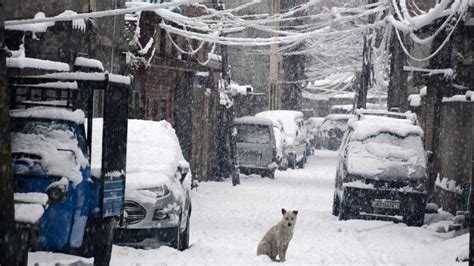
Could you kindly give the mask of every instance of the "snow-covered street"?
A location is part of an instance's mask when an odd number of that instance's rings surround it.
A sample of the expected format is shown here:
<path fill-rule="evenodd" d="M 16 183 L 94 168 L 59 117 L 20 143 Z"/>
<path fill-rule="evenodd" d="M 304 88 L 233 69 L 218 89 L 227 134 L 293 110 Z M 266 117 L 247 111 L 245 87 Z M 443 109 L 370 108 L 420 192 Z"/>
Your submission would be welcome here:
<path fill-rule="evenodd" d="M 198 189 L 192 192 L 193 211 L 191 222 L 191 248 L 183 252 L 167 247 L 147 250 L 114 246 L 111 265 L 167 265 L 212 264 L 245 264 L 250 265 L 272 263 L 267 257 L 256 257 L 256 248 L 264 233 L 281 218 L 281 208 L 299 210 L 294 236 L 287 253 L 287 264 L 341 264 L 352 265 L 356 264 L 369 265 L 389 264 L 406 265 L 462 265 L 455 262 L 456 255 L 468 244 L 468 234 L 453 238 L 451 233 L 440 234 L 431 230 L 387 222 L 354 220 L 340 222 L 331 213 L 335 170 L 337 158 L 335 152 L 316 151 L 316 155 L 309 158 L 305 169 L 292 170 L 277 172 L 275 180 L 253 176 L 242 176 L 240 186 L 232 187 L 230 180 L 221 183 L 213 182 L 201 183 Z M 30 254 L 29 266 L 39 261 L 40 265 L 52 265 L 58 261 L 73 261 L 73 258 L 62 255 L 39 252 Z"/>

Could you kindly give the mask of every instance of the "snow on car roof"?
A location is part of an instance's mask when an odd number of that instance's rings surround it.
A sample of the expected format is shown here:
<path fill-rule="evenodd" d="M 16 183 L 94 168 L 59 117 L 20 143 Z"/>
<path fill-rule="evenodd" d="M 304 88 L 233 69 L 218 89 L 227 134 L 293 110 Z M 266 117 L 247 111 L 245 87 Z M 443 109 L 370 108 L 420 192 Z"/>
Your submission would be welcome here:
<path fill-rule="evenodd" d="M 25 154 L 34 154 L 39 156 L 41 167 L 51 176 L 65 177 L 72 182 L 74 186 L 78 185 L 83 179 L 81 170 L 89 165 L 88 159 L 79 147 L 78 139 L 74 137 L 74 133 L 68 129 L 68 126 L 64 127 L 55 123 L 40 124 L 36 127 L 25 127 L 27 130 L 20 130 L 11 134 L 12 149 L 12 153 Z"/>
<path fill-rule="evenodd" d="M 369 137 L 378 135 L 382 133 L 389 133 L 401 137 L 405 137 L 409 135 L 416 135 L 423 136 L 423 130 L 418 126 L 412 124 L 410 120 L 399 119 L 393 118 L 374 116 L 364 116 L 357 120 L 349 120 L 349 126 L 354 129 L 353 133 L 352 138 L 359 140 L 365 139 Z"/>
<path fill-rule="evenodd" d="M 189 163 L 184 159 L 178 139 L 172 126 L 167 121 L 155 121 L 135 120 L 129 119 L 128 124 L 127 149 L 127 158 L 126 171 L 127 175 L 126 184 L 126 189 L 130 190 L 155 187 L 166 184 L 171 191 L 171 180 L 177 171 L 178 167 L 189 168 Z M 93 122 L 92 168 L 100 168 L 101 164 L 102 150 L 102 130 L 103 118 L 95 118 Z"/>
<path fill-rule="evenodd" d="M 234 123 L 239 124 L 258 124 L 272 126 L 274 125 L 274 121 L 271 120 L 263 117 L 247 116 L 243 116 L 245 117 L 236 118 L 234 121 Z"/>
<path fill-rule="evenodd" d="M 74 122 L 78 124 L 84 124 L 85 119 L 85 115 L 82 110 L 78 110 L 72 111 L 68 109 L 63 108 L 51 107 L 32 107 L 34 108 L 10 110 L 10 117 L 30 118 L 28 117 L 35 118 L 40 118 L 61 120 L 65 120 Z"/>
<path fill-rule="evenodd" d="M 302 120 L 303 116 L 303 113 L 299 111 L 287 110 L 271 110 L 273 111 L 268 111 L 260 112 L 254 116 L 267 118 L 277 122 L 281 123 L 286 134 L 293 137 L 296 135 L 297 128 L 296 119 L 301 118 Z"/>
<path fill-rule="evenodd" d="M 425 168 L 426 170 L 426 161 L 421 137 L 416 135 L 410 135 L 404 138 L 400 138 L 386 132 L 361 140 L 351 139 L 347 145 L 347 172 L 351 175 L 379 180 L 394 180 L 421 179 L 426 177 Z"/>

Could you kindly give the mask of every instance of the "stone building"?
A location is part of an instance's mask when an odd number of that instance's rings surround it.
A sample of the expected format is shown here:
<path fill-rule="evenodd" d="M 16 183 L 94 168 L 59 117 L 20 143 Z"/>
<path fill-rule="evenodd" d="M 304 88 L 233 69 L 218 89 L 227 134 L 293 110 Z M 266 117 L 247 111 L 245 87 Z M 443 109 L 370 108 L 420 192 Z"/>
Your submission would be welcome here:
<path fill-rule="evenodd" d="M 194 177 L 200 181 L 214 180 L 219 178 L 218 137 L 220 122 L 220 98 L 219 81 L 221 77 L 221 67 L 220 56 L 217 55 L 218 49 L 212 49 L 212 44 L 198 42 L 192 39 L 168 33 L 159 27 L 159 23 L 164 20 L 157 13 L 149 11 L 133 16 L 127 16 L 127 32 L 128 40 L 131 44 L 129 56 L 130 73 L 134 76 L 135 85 L 132 92 L 130 107 L 133 118 L 152 120 L 167 120 L 173 125 L 180 141 L 184 156 L 190 162 Z M 192 17 L 198 15 L 202 15 L 204 11 L 196 7 L 181 7 L 181 15 Z M 194 54 L 182 53 L 189 50 L 189 46 L 197 50 Z M 136 31 L 138 25 L 139 31 Z"/>

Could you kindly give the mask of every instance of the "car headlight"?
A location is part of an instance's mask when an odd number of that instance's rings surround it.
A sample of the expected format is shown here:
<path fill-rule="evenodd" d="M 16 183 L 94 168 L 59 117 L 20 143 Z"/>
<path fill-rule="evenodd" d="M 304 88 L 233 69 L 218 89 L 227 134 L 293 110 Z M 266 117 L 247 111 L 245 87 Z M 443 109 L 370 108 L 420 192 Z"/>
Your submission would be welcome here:
<path fill-rule="evenodd" d="M 165 186 L 159 186 L 161 187 L 156 187 L 144 189 L 151 192 L 152 192 L 156 194 L 156 198 L 160 198 L 165 196 L 169 194 L 170 193 L 169 189 Z"/>

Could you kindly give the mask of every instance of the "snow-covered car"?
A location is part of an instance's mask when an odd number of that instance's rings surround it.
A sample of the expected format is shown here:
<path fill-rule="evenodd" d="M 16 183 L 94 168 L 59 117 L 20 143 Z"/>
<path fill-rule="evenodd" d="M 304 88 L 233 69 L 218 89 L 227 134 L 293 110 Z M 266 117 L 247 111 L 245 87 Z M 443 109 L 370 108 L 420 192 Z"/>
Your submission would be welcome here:
<path fill-rule="evenodd" d="M 323 117 L 311 117 L 305 120 L 306 137 L 308 143 L 309 142 L 311 148 L 313 148 L 316 146 L 317 134 L 321 125 L 323 122 L 325 118 Z"/>
<path fill-rule="evenodd" d="M 167 244 L 180 250 L 188 249 L 189 243 L 191 208 L 190 192 L 192 180 L 188 162 L 184 158 L 175 131 L 167 121 L 158 121 L 128 120 L 127 161 L 127 173 L 124 208 L 124 219 L 115 232 L 114 242 L 118 244 L 139 247 L 156 247 L 163 244 Z M 102 119 L 94 119 L 94 130 L 93 141 L 102 141 L 101 132 L 97 129 L 102 127 L 95 125 L 102 123 Z M 99 150 L 93 150 L 93 166 L 100 164 L 101 155 Z"/>
<path fill-rule="evenodd" d="M 278 153 L 274 131 L 273 127 L 274 123 L 272 120 L 264 118 L 249 116 L 234 119 L 234 124 L 236 132 L 235 138 L 236 142 L 238 163 L 240 171 L 245 174 L 259 174 L 273 179 L 275 171 L 278 166 Z"/>
<path fill-rule="evenodd" d="M 339 160 L 336 176 L 336 187 L 334 195 L 333 212 L 341 220 L 358 218 L 390 220 L 397 222 L 404 222 L 409 225 L 421 226 L 424 221 L 424 215 L 426 203 L 426 155 L 423 147 L 422 138 L 423 132 L 421 128 L 407 120 L 383 117 L 369 116 L 349 121 L 349 128 L 340 151 Z"/>
<path fill-rule="evenodd" d="M 273 110 L 271 111 L 266 111 L 256 114 L 256 117 L 261 117 L 266 118 L 281 124 L 285 133 L 285 148 L 288 155 L 288 167 L 295 169 L 297 165 L 302 169 L 307 160 L 306 145 L 306 131 L 304 125 L 303 113 L 299 111 L 287 110 Z"/>
<path fill-rule="evenodd" d="M 347 122 L 354 115 L 342 114 L 333 114 L 326 116 L 323 122 L 320 126 L 314 141 L 316 149 L 338 150 L 341 144 L 342 139 L 348 127 Z"/>

